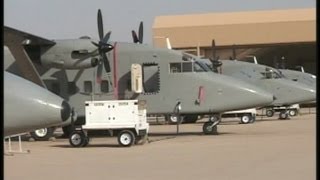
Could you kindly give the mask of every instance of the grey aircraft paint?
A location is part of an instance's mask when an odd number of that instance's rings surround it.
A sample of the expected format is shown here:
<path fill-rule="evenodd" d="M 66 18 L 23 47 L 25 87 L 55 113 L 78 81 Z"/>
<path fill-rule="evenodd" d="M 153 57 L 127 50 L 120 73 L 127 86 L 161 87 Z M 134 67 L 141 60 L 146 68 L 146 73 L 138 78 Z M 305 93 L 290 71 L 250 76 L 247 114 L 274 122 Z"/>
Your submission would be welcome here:
<path fill-rule="evenodd" d="M 290 79 L 294 81 L 308 85 L 316 89 L 316 76 L 312 74 L 304 72 L 294 70 L 284 69 L 279 69 L 279 70 L 284 77 Z"/>
<path fill-rule="evenodd" d="M 200 114 L 204 113 L 208 114 L 259 106 L 270 104 L 273 101 L 272 94 L 249 84 L 226 76 L 217 74 L 213 77 L 211 72 L 190 72 L 170 73 L 170 63 L 192 63 L 183 60 L 184 53 L 166 49 L 155 48 L 147 45 L 140 44 L 113 42 L 114 49 L 107 54 L 112 70 L 109 74 L 103 70 L 101 78 L 103 83 L 98 83 L 96 79 L 98 68 L 76 69 L 51 69 L 42 75 L 43 80 L 49 89 L 54 84 L 59 83 L 59 94 L 70 102 L 75 108 L 79 116 L 84 115 L 84 106 L 83 102 L 86 100 L 131 99 L 147 100 L 147 109 L 149 114 L 168 114 L 172 113 L 177 101 L 180 100 L 182 104 L 182 108 L 181 113 L 188 114 Z M 43 65 L 48 67 L 53 66 L 52 61 L 60 60 L 64 62 L 58 64 L 71 64 L 70 52 L 77 50 L 79 51 L 85 48 L 89 52 L 94 51 L 95 47 L 91 44 L 91 40 L 80 39 L 76 44 L 76 40 L 55 41 L 56 45 L 46 50 L 41 57 L 41 61 Z M 148 79 L 144 79 L 145 85 L 145 93 L 139 94 L 130 91 L 130 67 L 134 62 L 142 65 L 144 70 L 152 72 Z M 92 92 L 86 92 L 84 82 L 92 83 Z M 68 85 L 74 83 L 75 91 L 70 93 Z M 203 92 L 202 102 L 197 103 L 200 91 Z M 108 86 L 108 92 L 101 91 L 101 86 Z M 69 48 L 70 44 L 74 44 L 73 49 Z M 91 61 L 90 57 L 82 61 Z M 58 53 L 58 58 L 51 58 Z M 58 52 L 63 49 L 66 54 Z"/>
<path fill-rule="evenodd" d="M 219 68 L 221 73 L 232 77 L 240 79 L 253 84 L 262 88 L 266 90 L 271 93 L 273 93 L 276 99 L 272 104 L 274 106 L 280 106 L 284 105 L 286 106 L 298 103 L 313 101 L 315 100 L 316 96 L 315 90 L 311 87 L 307 85 L 297 82 L 292 81 L 288 79 L 282 77 L 278 70 L 274 68 L 268 66 L 246 62 L 233 60 L 221 60 L 222 66 Z M 266 69 L 270 69 L 270 77 L 266 77 Z M 211 64 L 210 60 L 200 60 L 206 63 Z"/>
<path fill-rule="evenodd" d="M 56 126 L 63 124 L 67 125 L 70 121 L 71 108 L 70 108 L 69 104 L 60 97 L 41 87 L 33 83 L 15 75 L 8 72 L 4 71 L 4 136 L 8 136 L 33 131 L 37 129 L 42 128 Z"/>

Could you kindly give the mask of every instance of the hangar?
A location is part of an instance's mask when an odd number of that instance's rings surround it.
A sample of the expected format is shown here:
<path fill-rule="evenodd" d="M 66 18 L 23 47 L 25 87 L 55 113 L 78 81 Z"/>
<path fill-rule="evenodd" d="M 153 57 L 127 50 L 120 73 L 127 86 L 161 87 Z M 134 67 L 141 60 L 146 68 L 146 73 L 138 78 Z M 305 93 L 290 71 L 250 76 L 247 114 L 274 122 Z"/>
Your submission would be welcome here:
<path fill-rule="evenodd" d="M 216 49 L 216 54 L 222 59 L 228 59 L 232 56 L 234 47 L 237 59 L 244 60 L 249 55 L 255 55 L 258 59 L 259 63 L 279 67 L 284 66 L 287 68 L 294 68 L 297 66 L 303 66 L 306 72 L 316 73 L 316 8 L 306 8 L 304 9 L 266 10 L 257 11 L 229 12 L 199 14 L 179 15 L 159 16 L 155 18 L 153 26 L 153 44 L 157 47 L 166 47 L 165 38 L 169 38 L 173 49 L 183 50 L 196 55 L 207 57 L 212 57 L 212 39 L 215 39 Z"/>

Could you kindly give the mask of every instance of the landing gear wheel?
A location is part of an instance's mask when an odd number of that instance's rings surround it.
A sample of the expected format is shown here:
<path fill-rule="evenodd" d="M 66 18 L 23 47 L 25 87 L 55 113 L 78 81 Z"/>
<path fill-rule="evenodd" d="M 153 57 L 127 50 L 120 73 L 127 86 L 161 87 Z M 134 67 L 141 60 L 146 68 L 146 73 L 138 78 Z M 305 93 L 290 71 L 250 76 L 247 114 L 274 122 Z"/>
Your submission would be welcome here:
<path fill-rule="evenodd" d="M 129 130 L 124 130 L 120 132 L 118 136 L 118 142 L 121 146 L 128 147 L 132 145 L 135 141 L 135 136 L 133 132 Z"/>
<path fill-rule="evenodd" d="M 274 111 L 272 110 L 267 110 L 266 113 L 267 118 L 268 117 L 272 117 L 274 115 Z"/>
<path fill-rule="evenodd" d="M 279 119 L 285 120 L 283 119 L 288 119 L 289 116 L 287 112 L 285 111 L 281 111 L 279 115 Z"/>
<path fill-rule="evenodd" d="M 166 121 L 170 123 L 168 124 L 177 124 L 178 120 L 178 116 L 176 115 L 172 114 L 170 115 L 166 115 L 165 118 Z M 182 123 L 184 121 L 184 117 L 183 116 L 179 117 L 182 119 L 180 123 Z"/>
<path fill-rule="evenodd" d="M 75 131 L 71 133 L 69 139 L 69 143 L 74 147 L 84 147 L 82 146 L 86 144 L 87 145 L 86 143 L 88 143 L 87 138 L 83 131 Z"/>
<path fill-rule="evenodd" d="M 297 114 L 297 110 L 296 109 L 292 109 L 289 111 L 289 115 L 292 116 L 296 116 Z"/>
<path fill-rule="evenodd" d="M 51 128 L 44 128 L 36 130 L 32 132 L 30 132 L 31 137 L 38 141 L 46 141 L 50 139 L 52 137 L 55 130 L 55 128 L 53 127 L 49 127 Z"/>
<path fill-rule="evenodd" d="M 215 135 L 218 134 L 217 129 L 217 125 L 212 126 L 214 122 L 205 122 L 203 126 L 203 130 L 204 134 L 208 135 L 210 134 L 214 135 L 213 134 Z"/>
<path fill-rule="evenodd" d="M 240 121 L 241 121 L 242 124 L 247 124 L 251 122 L 252 116 L 250 114 L 246 114 L 242 116 Z"/>

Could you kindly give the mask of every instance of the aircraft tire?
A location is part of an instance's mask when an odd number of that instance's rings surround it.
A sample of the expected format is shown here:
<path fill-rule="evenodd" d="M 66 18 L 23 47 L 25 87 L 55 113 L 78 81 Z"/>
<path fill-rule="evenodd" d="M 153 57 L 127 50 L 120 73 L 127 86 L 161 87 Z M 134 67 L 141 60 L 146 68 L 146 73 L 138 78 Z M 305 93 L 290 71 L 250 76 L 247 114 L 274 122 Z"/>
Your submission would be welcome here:
<path fill-rule="evenodd" d="M 178 118 L 177 116 L 170 114 L 172 115 L 167 115 L 165 116 L 165 120 L 170 124 L 177 124 Z M 184 117 L 180 117 L 182 118 L 182 123 L 184 121 Z"/>
<path fill-rule="evenodd" d="M 90 142 L 85 138 L 87 138 L 85 134 L 83 133 L 85 132 L 79 131 L 74 131 L 70 134 L 69 139 L 69 144 L 70 142 L 71 146 L 76 147 L 83 147 L 86 143 Z"/>
<path fill-rule="evenodd" d="M 241 123 L 242 124 L 246 124 L 250 123 L 253 117 L 251 117 L 253 116 L 249 114 L 245 114 L 241 116 L 241 121 L 240 119 Z"/>
<path fill-rule="evenodd" d="M 266 113 L 267 118 L 268 117 L 272 117 L 274 115 L 274 111 L 272 110 L 267 110 Z"/>
<path fill-rule="evenodd" d="M 55 130 L 55 127 L 50 127 L 48 128 L 43 128 L 36 130 L 32 132 L 30 132 L 31 137 L 36 140 L 39 141 L 46 141 L 50 139 L 53 135 Z"/>
<path fill-rule="evenodd" d="M 119 145 L 123 146 L 124 147 L 130 147 L 135 141 L 135 137 L 134 133 L 130 130 L 122 130 L 118 135 L 118 141 Z"/>
<path fill-rule="evenodd" d="M 81 147 L 85 147 L 89 144 L 90 140 L 88 136 L 85 136 L 84 139 L 84 141 Z"/>
<path fill-rule="evenodd" d="M 284 119 L 288 119 L 289 116 L 288 113 L 284 112 L 286 111 L 281 111 L 279 115 L 279 119 L 284 120 Z"/>
<path fill-rule="evenodd" d="M 290 110 L 289 111 L 289 115 L 292 116 L 296 116 L 298 114 L 296 109 L 292 109 Z"/>
<path fill-rule="evenodd" d="M 217 129 L 217 125 L 216 125 L 212 127 L 210 126 L 214 123 L 212 122 L 205 122 L 203 125 L 203 133 L 206 135 L 217 135 L 218 133 Z"/>

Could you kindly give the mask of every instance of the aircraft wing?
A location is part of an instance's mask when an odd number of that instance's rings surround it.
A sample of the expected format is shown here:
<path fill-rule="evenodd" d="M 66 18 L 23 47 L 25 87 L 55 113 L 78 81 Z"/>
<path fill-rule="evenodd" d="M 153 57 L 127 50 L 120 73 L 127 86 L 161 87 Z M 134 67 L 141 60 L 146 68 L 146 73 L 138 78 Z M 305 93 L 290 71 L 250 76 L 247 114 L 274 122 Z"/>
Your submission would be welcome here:
<path fill-rule="evenodd" d="M 4 26 L 4 45 L 7 45 L 8 47 L 8 44 L 17 43 L 23 45 L 39 45 L 43 46 L 46 45 L 51 46 L 56 44 L 54 41 L 50 40 L 37 36 L 31 34 L 6 26 Z M 21 40 L 17 42 L 13 42 L 13 39 L 19 40 Z"/>
<path fill-rule="evenodd" d="M 13 56 L 18 65 L 20 71 L 21 71 L 22 75 L 25 79 L 29 80 L 45 88 L 46 88 L 45 83 L 41 80 L 40 76 L 26 51 L 25 50 L 25 46 L 32 46 L 30 45 L 39 46 L 52 46 L 56 44 L 54 41 L 48 40 L 31 34 L 27 33 L 5 26 L 4 29 L 4 45 L 7 46 L 10 52 Z"/>

